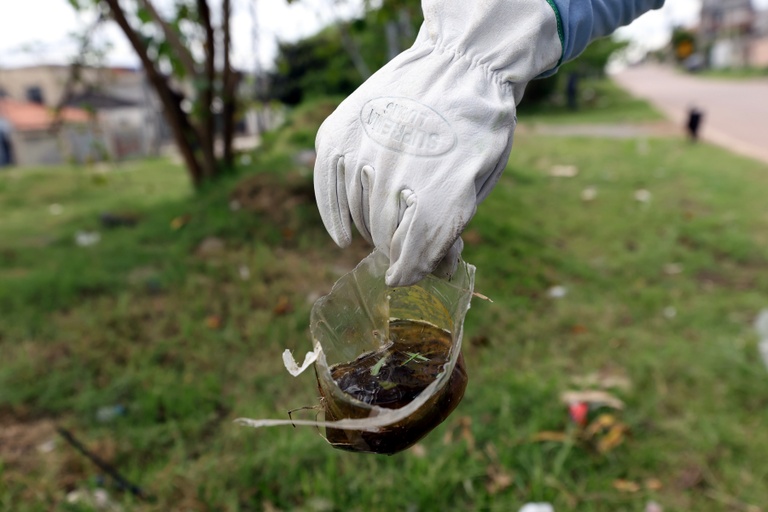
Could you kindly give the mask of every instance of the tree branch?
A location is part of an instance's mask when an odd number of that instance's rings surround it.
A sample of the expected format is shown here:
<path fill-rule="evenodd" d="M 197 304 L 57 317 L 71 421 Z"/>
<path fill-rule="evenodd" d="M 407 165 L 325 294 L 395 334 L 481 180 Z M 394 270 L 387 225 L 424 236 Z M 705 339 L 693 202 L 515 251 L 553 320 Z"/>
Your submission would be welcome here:
<path fill-rule="evenodd" d="M 191 53 L 181 40 L 178 33 L 162 18 L 150 0 L 138 0 L 140 5 L 145 8 L 152 18 L 155 23 L 160 26 L 167 41 L 181 61 L 184 66 L 188 71 L 190 75 L 194 77 L 196 75 L 197 67 L 193 57 Z"/>
<path fill-rule="evenodd" d="M 203 180 L 203 169 L 196 157 L 193 148 L 198 138 L 186 115 L 182 109 L 179 95 L 173 91 L 163 75 L 158 70 L 149 56 L 147 47 L 139 34 L 133 28 L 128 21 L 120 5 L 118 0 L 101 0 L 108 6 L 112 17 L 126 36 L 141 61 L 149 80 L 156 91 L 164 109 L 164 113 L 173 134 L 177 146 L 186 164 L 195 185 L 200 185 Z"/>
<path fill-rule="evenodd" d="M 224 61 L 223 76 L 222 80 L 223 84 L 223 157 L 225 165 L 229 167 L 233 166 L 233 151 L 232 146 L 234 135 L 234 120 L 236 112 L 236 98 L 235 100 L 237 82 L 233 73 L 230 59 L 231 43 L 231 32 L 230 28 L 231 8 L 231 0 L 223 0 L 222 12 L 223 18 L 222 22 L 223 26 L 223 51 Z"/>
<path fill-rule="evenodd" d="M 206 161 L 206 167 L 211 177 L 215 171 L 214 143 L 215 139 L 215 122 L 212 110 L 215 82 L 215 38 L 209 6 L 207 0 L 197 0 L 199 20 L 205 31 L 205 40 L 204 45 L 205 55 L 204 84 L 201 96 L 202 131 L 204 135 L 201 141 L 203 154 Z"/>

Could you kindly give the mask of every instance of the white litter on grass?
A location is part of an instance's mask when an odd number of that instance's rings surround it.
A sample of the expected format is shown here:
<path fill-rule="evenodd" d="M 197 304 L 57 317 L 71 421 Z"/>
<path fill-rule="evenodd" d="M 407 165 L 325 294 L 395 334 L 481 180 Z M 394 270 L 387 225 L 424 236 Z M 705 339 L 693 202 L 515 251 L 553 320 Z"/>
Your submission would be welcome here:
<path fill-rule="evenodd" d="M 565 391 L 560 395 L 561 402 L 567 405 L 579 403 L 583 403 L 599 405 L 603 405 L 620 410 L 624 409 L 625 405 L 620 399 L 608 392 L 603 390 L 580 390 L 578 391 Z"/>
<path fill-rule="evenodd" d="M 229 202 L 229 207 L 230 211 L 234 212 L 239 211 L 242 207 L 241 203 L 236 199 L 234 199 Z"/>
<path fill-rule="evenodd" d="M 549 503 L 540 502 L 538 503 L 528 503 L 523 506 L 518 512 L 554 512 L 554 507 Z"/>
<path fill-rule="evenodd" d="M 238 269 L 238 273 L 241 280 L 246 281 L 250 279 L 251 275 L 250 268 L 245 265 L 240 265 Z"/>
<path fill-rule="evenodd" d="M 66 500 L 68 504 L 81 504 L 97 511 L 120 512 L 124 509 L 112 500 L 106 490 L 102 489 L 87 490 L 86 489 L 72 491 L 66 495 Z"/>
<path fill-rule="evenodd" d="M 549 297 L 557 299 L 565 297 L 567 294 L 567 288 L 557 285 L 559 286 L 554 286 L 549 289 L 547 293 Z"/>
<path fill-rule="evenodd" d="M 59 204 L 55 203 L 50 205 L 48 209 L 50 214 L 56 216 L 60 215 L 63 211 L 63 207 Z"/>
<path fill-rule="evenodd" d="M 767 369 L 768 367 L 768 338 L 764 338 L 766 339 L 761 340 L 758 346 L 759 351 L 762 359 Z"/>
<path fill-rule="evenodd" d="M 299 375 L 304 371 L 312 364 L 316 361 L 320 353 L 321 349 L 320 345 L 318 344 L 313 352 L 308 352 L 305 357 L 304 361 L 300 367 L 299 367 L 290 350 L 286 349 L 283 353 L 283 360 L 285 368 L 291 375 L 295 377 Z"/>
<path fill-rule="evenodd" d="M 582 190 L 581 195 L 581 199 L 585 202 L 589 202 L 594 200 L 597 196 L 597 189 L 593 187 L 589 187 Z"/>
<path fill-rule="evenodd" d="M 75 235 L 75 241 L 77 245 L 81 247 L 85 247 L 92 246 L 100 242 L 101 237 L 99 232 L 94 232 L 78 231 Z"/>
<path fill-rule="evenodd" d="M 666 318 L 671 319 L 676 318 L 677 314 L 676 308 L 675 308 L 671 306 L 664 308 L 663 313 L 663 314 Z"/>
<path fill-rule="evenodd" d="M 38 445 L 37 448 L 38 452 L 43 453 L 49 453 L 53 451 L 56 447 L 56 441 L 55 439 L 51 439 Z"/>
<path fill-rule="evenodd" d="M 763 361 L 768 369 L 768 309 L 764 309 L 760 311 L 754 323 L 754 328 L 760 339 L 758 346 L 758 350 Z"/>
<path fill-rule="evenodd" d="M 761 339 L 768 338 L 768 309 L 762 309 L 759 313 L 755 320 L 754 324 L 754 328 L 757 333 Z"/>
<path fill-rule="evenodd" d="M 646 504 L 645 511 L 646 512 L 663 512 L 663 508 L 661 505 L 654 501 L 650 501 Z"/>
<path fill-rule="evenodd" d="M 555 165 L 549 170 L 549 175 L 553 177 L 560 177 L 569 178 L 574 177 L 578 175 L 578 168 L 573 165 Z"/>
<path fill-rule="evenodd" d="M 663 268 L 664 273 L 668 275 L 677 275 L 683 273 L 683 266 L 678 263 L 666 263 Z"/>
<path fill-rule="evenodd" d="M 640 189 L 635 191 L 634 196 L 635 200 L 639 202 L 646 203 L 650 201 L 651 199 L 651 192 L 645 189 Z"/>

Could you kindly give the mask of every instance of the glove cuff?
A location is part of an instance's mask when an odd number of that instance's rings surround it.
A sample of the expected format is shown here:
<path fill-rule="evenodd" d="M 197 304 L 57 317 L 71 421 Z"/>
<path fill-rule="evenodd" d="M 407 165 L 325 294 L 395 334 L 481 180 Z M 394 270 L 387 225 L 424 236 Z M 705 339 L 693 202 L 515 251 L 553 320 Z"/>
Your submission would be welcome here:
<path fill-rule="evenodd" d="M 469 61 L 472 67 L 483 69 L 501 88 L 512 87 L 516 103 L 520 101 L 524 87 L 532 79 L 557 66 L 563 52 L 561 24 L 557 13 L 547 0 L 488 0 L 473 2 L 465 0 L 423 0 L 422 5 L 425 19 L 414 46 L 430 44 L 441 52 L 454 54 L 456 58 Z"/>

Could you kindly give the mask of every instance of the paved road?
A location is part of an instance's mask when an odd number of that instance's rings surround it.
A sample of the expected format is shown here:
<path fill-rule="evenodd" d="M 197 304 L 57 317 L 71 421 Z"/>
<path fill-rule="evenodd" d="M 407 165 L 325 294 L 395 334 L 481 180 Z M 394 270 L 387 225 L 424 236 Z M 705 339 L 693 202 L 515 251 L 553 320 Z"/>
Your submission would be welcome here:
<path fill-rule="evenodd" d="M 656 65 L 644 65 L 621 72 L 614 76 L 615 81 L 635 95 L 648 100 L 683 130 L 688 109 L 694 105 L 705 112 L 700 131 L 702 138 L 736 152 L 768 163 L 768 79 L 732 80 L 701 78 L 684 74 Z"/>

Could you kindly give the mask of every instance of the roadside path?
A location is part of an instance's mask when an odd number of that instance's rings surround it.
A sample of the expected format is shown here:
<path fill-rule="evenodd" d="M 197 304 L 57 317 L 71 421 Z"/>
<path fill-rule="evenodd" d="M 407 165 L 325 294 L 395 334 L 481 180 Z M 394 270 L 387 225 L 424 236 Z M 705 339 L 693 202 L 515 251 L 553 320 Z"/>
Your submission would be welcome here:
<path fill-rule="evenodd" d="M 734 152 L 768 163 L 768 79 L 754 79 L 734 80 L 702 78 L 685 74 L 657 65 L 643 65 L 626 70 L 612 77 L 616 82 L 635 96 L 645 99 L 655 106 L 683 131 L 689 107 L 696 106 L 705 113 L 699 133 L 704 140 L 724 147 Z"/>

